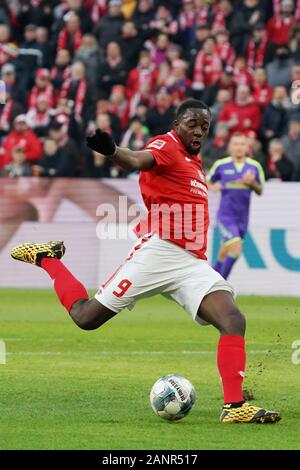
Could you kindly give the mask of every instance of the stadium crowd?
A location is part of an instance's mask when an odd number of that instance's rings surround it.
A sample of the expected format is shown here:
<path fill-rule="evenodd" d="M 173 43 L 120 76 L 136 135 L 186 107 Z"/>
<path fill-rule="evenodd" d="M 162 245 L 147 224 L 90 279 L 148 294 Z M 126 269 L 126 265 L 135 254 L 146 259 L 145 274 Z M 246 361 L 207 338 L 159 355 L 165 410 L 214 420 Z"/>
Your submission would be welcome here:
<path fill-rule="evenodd" d="M 176 107 L 183 99 L 190 96 L 201 99 L 211 106 L 213 121 L 209 137 L 202 150 L 203 167 L 208 170 L 215 160 L 226 155 L 229 137 L 236 131 L 244 132 L 249 140 L 249 155 L 262 163 L 267 178 L 277 178 L 283 181 L 300 181 L 300 87 L 300 14 L 300 0 L 170 0 L 166 2 L 151 0 L 0 0 L 0 174 L 13 177 L 22 175 L 102 177 L 126 177 L 127 173 L 84 145 L 85 136 L 97 127 L 112 132 L 118 144 L 140 150 L 151 136 L 167 132 L 171 127 Z"/>

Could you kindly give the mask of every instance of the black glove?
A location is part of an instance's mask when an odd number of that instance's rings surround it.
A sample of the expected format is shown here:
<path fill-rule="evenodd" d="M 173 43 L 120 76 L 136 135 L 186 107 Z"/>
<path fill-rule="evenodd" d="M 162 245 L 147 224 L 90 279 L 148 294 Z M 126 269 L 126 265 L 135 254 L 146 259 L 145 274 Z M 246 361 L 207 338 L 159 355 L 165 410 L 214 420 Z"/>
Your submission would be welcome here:
<path fill-rule="evenodd" d="M 112 136 L 108 133 L 98 128 L 91 136 L 86 137 L 86 140 L 87 146 L 93 150 L 106 156 L 110 156 L 113 155 L 116 150 L 116 145 Z"/>

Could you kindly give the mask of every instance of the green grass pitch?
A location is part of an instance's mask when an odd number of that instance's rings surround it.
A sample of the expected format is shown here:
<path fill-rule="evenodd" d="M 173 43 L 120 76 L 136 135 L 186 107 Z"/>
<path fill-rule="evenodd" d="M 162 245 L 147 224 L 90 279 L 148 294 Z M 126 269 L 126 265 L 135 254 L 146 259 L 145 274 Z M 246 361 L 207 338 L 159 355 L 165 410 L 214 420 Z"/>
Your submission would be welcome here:
<path fill-rule="evenodd" d="M 193 450 L 210 449 L 300 449 L 300 393 L 300 366 L 292 363 L 292 343 L 300 338 L 299 299 L 264 297 L 240 297 L 237 302 L 248 319 L 247 340 L 248 361 L 245 388 L 253 391 L 256 403 L 282 412 L 283 420 L 275 425 L 225 425 L 218 422 L 222 403 L 219 377 L 217 372 L 215 355 L 218 333 L 211 327 L 201 327 L 195 324 L 186 313 L 173 303 L 157 297 L 138 303 L 133 312 L 124 311 L 100 329 L 90 332 L 81 331 L 72 322 L 51 291 L 39 290 L 2 290 L 0 292 L 0 339 L 5 341 L 7 352 L 7 363 L 0 366 L 0 449 L 164 449 Z M 191 380 L 197 391 L 197 404 L 189 416 L 177 423 L 166 422 L 154 415 L 149 404 L 149 392 L 154 382 L 161 376 L 170 373 L 182 374 Z"/>

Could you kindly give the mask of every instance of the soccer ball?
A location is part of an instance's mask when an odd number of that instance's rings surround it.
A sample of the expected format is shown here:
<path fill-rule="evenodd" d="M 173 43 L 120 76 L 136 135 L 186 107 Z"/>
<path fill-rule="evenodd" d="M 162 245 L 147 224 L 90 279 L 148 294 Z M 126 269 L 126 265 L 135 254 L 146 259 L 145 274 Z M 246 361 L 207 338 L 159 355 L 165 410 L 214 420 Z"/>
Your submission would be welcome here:
<path fill-rule="evenodd" d="M 184 377 L 177 375 L 167 375 L 157 380 L 153 386 L 150 393 L 150 403 L 153 410 L 157 415 L 164 419 L 172 421 L 184 418 L 191 410 L 195 404 L 196 396 L 195 390 L 191 382 Z"/>

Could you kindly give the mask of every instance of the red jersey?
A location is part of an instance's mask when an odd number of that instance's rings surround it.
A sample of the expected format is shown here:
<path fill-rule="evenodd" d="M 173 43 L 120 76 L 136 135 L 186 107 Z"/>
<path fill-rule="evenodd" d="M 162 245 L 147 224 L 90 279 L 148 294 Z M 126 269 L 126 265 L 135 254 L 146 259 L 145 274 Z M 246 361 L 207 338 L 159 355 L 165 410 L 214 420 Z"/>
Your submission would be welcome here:
<path fill-rule="evenodd" d="M 148 216 L 138 224 L 135 230 L 138 236 L 155 232 L 162 238 L 170 241 L 206 260 L 205 254 L 207 246 L 207 232 L 209 223 L 208 202 L 208 191 L 205 176 L 199 155 L 190 155 L 174 130 L 165 134 L 151 138 L 144 149 L 151 152 L 157 164 L 149 171 L 141 171 L 139 181 L 141 193 L 145 204 L 148 210 Z"/>

